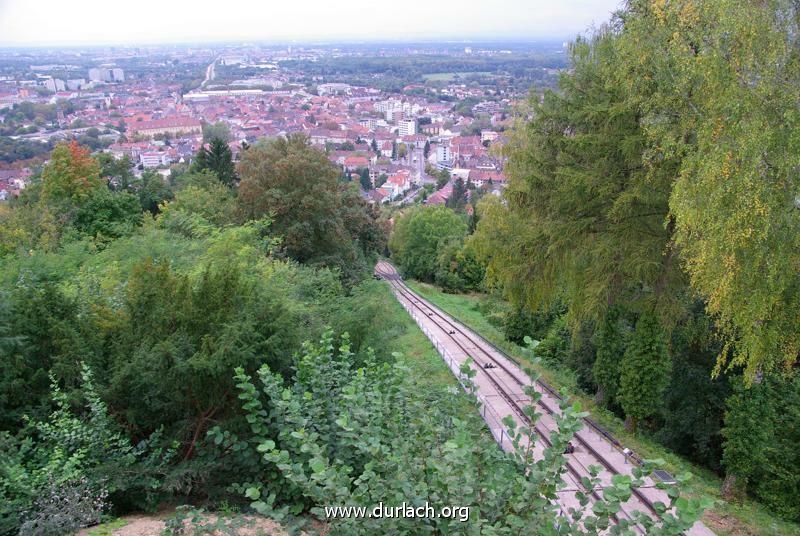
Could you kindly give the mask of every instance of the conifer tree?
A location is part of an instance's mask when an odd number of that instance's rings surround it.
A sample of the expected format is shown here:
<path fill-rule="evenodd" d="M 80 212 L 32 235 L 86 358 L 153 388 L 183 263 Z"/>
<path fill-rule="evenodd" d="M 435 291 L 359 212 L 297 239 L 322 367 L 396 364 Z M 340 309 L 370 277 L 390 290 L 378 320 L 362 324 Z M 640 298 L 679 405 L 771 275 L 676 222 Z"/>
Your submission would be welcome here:
<path fill-rule="evenodd" d="M 664 333 L 655 315 L 646 312 L 639 319 L 629 344 L 622 359 L 619 390 L 619 401 L 626 415 L 626 426 L 635 432 L 639 421 L 655 416 L 662 407 L 662 396 L 669 383 L 671 364 Z"/>
<path fill-rule="evenodd" d="M 232 153 L 229 146 L 221 138 L 214 138 L 210 143 L 208 148 L 204 147 L 199 151 L 195 161 L 195 167 L 197 171 L 208 170 L 212 171 L 224 185 L 231 187 L 237 183 L 238 179 L 232 157 Z"/>
<path fill-rule="evenodd" d="M 621 327 L 619 308 L 611 307 L 600 324 L 596 333 L 596 359 L 592 370 L 594 379 L 598 387 L 596 398 L 598 402 L 608 404 L 616 400 L 620 377 L 620 366 L 625 350 L 625 335 Z"/>
<path fill-rule="evenodd" d="M 467 203 L 467 191 L 464 182 L 461 178 L 457 178 L 454 183 L 452 193 L 446 202 L 446 206 L 457 211 L 463 211 Z"/>

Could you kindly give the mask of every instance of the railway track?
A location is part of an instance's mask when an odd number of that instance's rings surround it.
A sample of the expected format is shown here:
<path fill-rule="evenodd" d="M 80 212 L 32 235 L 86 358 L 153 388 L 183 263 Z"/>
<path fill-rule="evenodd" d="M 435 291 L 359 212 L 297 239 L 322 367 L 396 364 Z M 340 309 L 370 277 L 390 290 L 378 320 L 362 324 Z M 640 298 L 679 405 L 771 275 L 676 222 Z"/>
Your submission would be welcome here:
<path fill-rule="evenodd" d="M 496 392 L 517 422 L 532 427 L 538 437 L 545 446 L 551 446 L 550 434 L 556 429 L 561 412 L 561 397 L 552 387 L 539 380 L 532 385 L 540 395 L 536 405 L 542 411 L 538 420 L 533 423 L 523 409 L 532 399 L 522 392 L 531 382 L 518 363 L 497 347 L 471 331 L 407 287 L 391 264 L 381 260 L 376 267 L 376 273 L 390 284 L 399 300 L 420 313 L 433 326 L 441 332 L 442 343 L 460 352 L 465 360 L 468 356 L 477 365 L 476 372 L 487 386 Z M 574 491 L 585 491 L 590 497 L 590 504 L 601 499 L 602 488 L 610 484 L 614 475 L 631 475 L 632 464 L 641 464 L 641 459 L 623 446 L 591 419 L 584 419 L 585 427 L 575 434 L 574 440 L 577 444 L 575 452 L 566 456 L 565 488 L 561 494 L 573 493 L 572 497 L 559 495 L 563 508 L 575 507 Z M 645 534 L 644 526 L 635 523 L 633 512 L 638 511 L 654 519 L 659 519 L 654 504 L 657 500 L 668 506 L 669 500 L 665 493 L 657 488 L 652 480 L 647 479 L 643 488 L 633 489 L 631 495 L 611 521 L 618 524 L 622 518 L 632 522 L 631 530 Z M 581 478 L 590 477 L 589 467 L 593 465 L 600 467 L 600 488 L 585 490 Z M 693 535 L 714 534 L 699 522 L 687 533 Z"/>

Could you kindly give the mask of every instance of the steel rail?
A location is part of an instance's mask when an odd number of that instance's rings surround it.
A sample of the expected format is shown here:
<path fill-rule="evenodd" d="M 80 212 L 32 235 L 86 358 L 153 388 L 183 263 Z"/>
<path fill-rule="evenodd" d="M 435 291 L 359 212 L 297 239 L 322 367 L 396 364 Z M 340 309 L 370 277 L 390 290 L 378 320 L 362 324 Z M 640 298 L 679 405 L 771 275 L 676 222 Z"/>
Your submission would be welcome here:
<path fill-rule="evenodd" d="M 399 275 L 392 268 L 388 271 L 376 269 L 377 273 L 385 277 L 388 282 L 404 296 L 406 300 L 430 318 L 435 315 L 451 328 L 470 342 L 493 363 L 506 373 L 518 386 L 525 387 L 527 384 L 519 379 L 517 375 L 483 348 L 467 333 L 440 313 L 437 309 L 410 289 L 399 279 Z M 494 384 L 500 394 L 525 423 L 533 426 L 537 434 L 548 446 L 552 446 L 552 442 L 542 430 L 552 433 L 542 422 L 532 422 L 523 409 L 506 391 L 507 387 L 502 386 L 499 380 L 491 374 L 482 365 L 487 363 L 477 360 L 473 353 L 457 340 L 451 333 L 436 322 L 438 327 L 448 334 L 452 340 L 464 353 L 475 361 L 488 379 Z M 598 452 L 585 438 L 576 433 L 575 437 L 598 462 L 612 475 L 620 474 L 603 455 Z M 580 460 L 576 460 L 584 472 L 577 470 L 568 457 L 567 467 L 572 475 L 577 478 L 577 483 L 582 484 L 581 478 L 591 476 L 589 470 Z M 634 488 L 632 491 L 638 501 L 658 517 L 658 513 L 648 499 Z M 541 398 L 537 402 L 554 421 L 558 413 Z M 595 489 L 588 490 L 596 500 L 601 500 Z M 637 523 L 625 509 L 621 510 L 632 522 Z M 422 305 L 430 312 L 423 311 Z M 613 516 L 617 522 L 617 517 Z"/>

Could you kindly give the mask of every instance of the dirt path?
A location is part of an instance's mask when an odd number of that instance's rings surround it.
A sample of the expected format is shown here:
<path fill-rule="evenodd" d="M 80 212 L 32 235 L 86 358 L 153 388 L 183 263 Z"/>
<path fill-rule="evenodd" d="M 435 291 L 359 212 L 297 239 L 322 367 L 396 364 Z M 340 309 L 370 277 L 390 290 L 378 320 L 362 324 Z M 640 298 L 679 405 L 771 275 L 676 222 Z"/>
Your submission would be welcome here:
<path fill-rule="evenodd" d="M 269 518 L 241 515 L 219 519 L 215 514 L 201 514 L 200 519 L 194 522 L 184 521 L 186 528 L 205 528 L 208 532 L 202 533 L 214 536 L 283 536 L 288 535 L 279 524 Z M 81 530 L 76 536 L 162 536 L 166 526 L 165 520 L 173 516 L 175 512 L 166 512 L 150 516 L 144 515 L 134 515 L 122 517 L 109 524 Z M 189 534 L 194 533 L 190 529 Z"/>

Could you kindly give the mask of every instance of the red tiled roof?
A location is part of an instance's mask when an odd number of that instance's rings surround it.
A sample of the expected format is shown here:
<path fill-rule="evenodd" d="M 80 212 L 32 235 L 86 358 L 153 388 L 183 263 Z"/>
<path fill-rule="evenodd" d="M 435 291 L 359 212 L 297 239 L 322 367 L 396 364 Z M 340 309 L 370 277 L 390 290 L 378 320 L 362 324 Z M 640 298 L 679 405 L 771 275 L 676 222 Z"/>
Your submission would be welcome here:
<path fill-rule="evenodd" d="M 370 164 L 367 158 L 362 156 L 347 156 L 344 162 L 345 166 L 350 167 L 366 167 Z"/>
<path fill-rule="evenodd" d="M 129 122 L 127 126 L 133 131 L 137 131 L 164 128 L 201 128 L 201 124 L 199 120 L 190 117 L 180 116 L 154 120 L 144 121 L 137 121 Z"/>
<path fill-rule="evenodd" d="M 494 182 L 505 182 L 506 178 L 503 172 L 492 171 L 488 171 L 470 170 L 468 176 L 469 180 L 477 181 L 478 180 L 487 181 L 491 180 Z"/>

